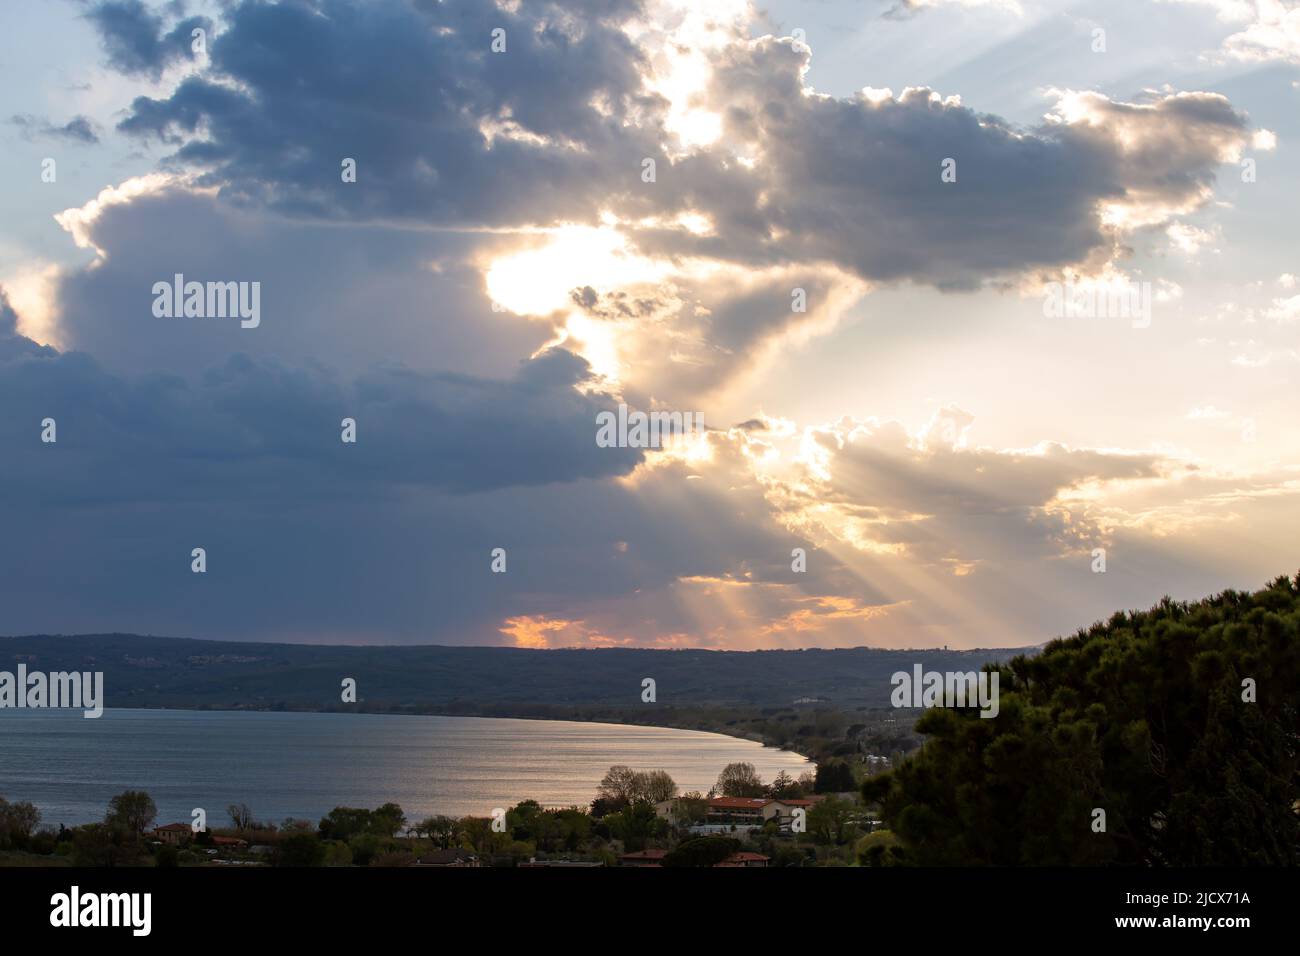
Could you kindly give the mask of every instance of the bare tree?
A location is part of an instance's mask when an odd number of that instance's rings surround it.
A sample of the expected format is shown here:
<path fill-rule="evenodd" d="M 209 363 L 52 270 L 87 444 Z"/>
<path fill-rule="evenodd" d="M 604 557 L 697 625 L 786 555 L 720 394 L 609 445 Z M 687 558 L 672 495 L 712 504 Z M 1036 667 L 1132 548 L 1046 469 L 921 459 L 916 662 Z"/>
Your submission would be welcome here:
<path fill-rule="evenodd" d="M 732 797 L 762 797 L 765 792 L 765 787 L 753 764 L 745 762 L 734 762 L 727 765 L 718 777 L 715 788 L 721 795 Z"/>
<path fill-rule="evenodd" d="M 616 765 L 611 767 L 598 785 L 598 797 L 602 798 L 617 807 L 621 807 L 626 805 L 636 798 L 637 772 L 624 765 Z"/>
<path fill-rule="evenodd" d="M 677 795 L 677 785 L 671 776 L 664 770 L 653 770 L 638 774 L 637 784 L 638 796 L 654 803 L 672 799 Z"/>
<path fill-rule="evenodd" d="M 246 803 L 230 804 L 227 809 L 228 814 L 235 828 L 241 831 L 249 829 L 252 824 L 252 812 Z"/>
<path fill-rule="evenodd" d="M 150 796 L 144 791 L 125 791 L 111 799 L 105 821 L 109 825 L 130 833 L 137 837 L 142 836 L 145 830 L 154 823 L 157 813 L 156 805 Z"/>

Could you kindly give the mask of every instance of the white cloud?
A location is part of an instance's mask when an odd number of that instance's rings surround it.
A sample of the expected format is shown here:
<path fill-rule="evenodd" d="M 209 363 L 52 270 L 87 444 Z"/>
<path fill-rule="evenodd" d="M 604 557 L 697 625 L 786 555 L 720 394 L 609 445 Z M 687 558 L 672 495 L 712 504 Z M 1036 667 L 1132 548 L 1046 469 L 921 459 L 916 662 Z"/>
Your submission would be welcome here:
<path fill-rule="evenodd" d="M 1189 257 L 1194 257 L 1205 247 L 1214 241 L 1214 236 L 1210 231 L 1181 222 L 1175 222 L 1166 227 L 1166 234 L 1173 249 Z"/>
<path fill-rule="evenodd" d="M 1271 306 L 1264 311 L 1264 316 L 1273 321 L 1285 324 L 1295 323 L 1300 317 L 1300 294 L 1287 298 L 1277 298 L 1273 300 Z"/>
<path fill-rule="evenodd" d="M 1300 63 L 1300 3 L 1295 0 L 1173 0 L 1173 2 L 1191 3 L 1211 7 L 1221 21 L 1244 27 L 1224 38 L 1222 49 L 1225 55 L 1241 61 L 1258 62 L 1278 60 L 1293 63 Z"/>

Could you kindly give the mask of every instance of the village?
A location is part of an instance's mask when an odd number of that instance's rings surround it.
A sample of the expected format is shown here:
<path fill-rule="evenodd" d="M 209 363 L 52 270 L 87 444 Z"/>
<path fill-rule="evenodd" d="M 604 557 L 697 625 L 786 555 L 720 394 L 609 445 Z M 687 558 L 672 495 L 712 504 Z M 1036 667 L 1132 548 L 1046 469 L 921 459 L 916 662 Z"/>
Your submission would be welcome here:
<path fill-rule="evenodd" d="M 666 771 L 612 766 L 599 783 L 589 806 L 546 807 L 531 799 L 479 816 L 434 815 L 410 821 L 399 805 L 390 802 L 373 809 L 338 806 L 316 821 L 290 817 L 278 823 L 259 822 L 245 803 L 227 807 L 230 826 L 208 827 L 205 812 L 190 821 L 158 822 L 155 801 L 144 791 L 126 791 L 111 799 L 102 823 L 40 828 L 40 812 L 29 803 L 0 800 L 1 831 L 0 854 L 9 865 L 274 867 L 359 866 L 402 867 L 787 867 L 889 864 L 896 839 L 882 828 L 875 807 L 864 803 L 849 763 L 831 760 L 795 780 L 783 771 L 766 784 L 749 763 L 728 763 L 708 793 L 682 792 Z"/>

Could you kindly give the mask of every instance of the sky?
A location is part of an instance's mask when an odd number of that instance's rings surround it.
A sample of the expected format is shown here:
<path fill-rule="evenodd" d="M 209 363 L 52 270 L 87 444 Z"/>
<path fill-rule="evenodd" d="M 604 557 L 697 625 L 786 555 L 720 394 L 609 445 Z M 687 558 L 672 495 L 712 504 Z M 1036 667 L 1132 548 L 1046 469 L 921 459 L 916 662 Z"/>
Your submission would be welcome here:
<path fill-rule="evenodd" d="M 0 634 L 141 632 L 198 638 L 329 643 L 753 648 L 1030 646 L 1152 602 L 1257 586 L 1300 568 L 1300 432 L 1292 424 L 1300 370 L 1300 168 L 1300 3 L 1293 0 L 779 0 L 620 0 L 51 1 L 0 8 Z M 160 314 L 155 287 L 174 278 L 257 286 L 258 318 Z M 702 415 L 707 429 L 654 448 L 601 446 L 597 416 L 619 407 Z"/>

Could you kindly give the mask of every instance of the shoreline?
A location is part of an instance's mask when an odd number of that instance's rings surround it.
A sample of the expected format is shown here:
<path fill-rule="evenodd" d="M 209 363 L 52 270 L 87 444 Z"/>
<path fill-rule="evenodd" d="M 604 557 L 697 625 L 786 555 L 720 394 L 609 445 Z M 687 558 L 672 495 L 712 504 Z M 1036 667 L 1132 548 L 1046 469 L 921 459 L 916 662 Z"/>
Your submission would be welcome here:
<path fill-rule="evenodd" d="M 815 765 L 815 758 L 792 747 L 782 747 L 752 735 L 730 733 L 681 724 L 649 723 L 627 720 L 617 720 L 609 718 L 544 716 L 506 713 L 473 714 L 440 710 L 413 712 L 409 710 L 361 709 L 347 711 L 330 709 L 292 708 L 210 707 L 167 707 L 161 706 L 107 707 L 103 710 L 161 711 L 199 713 L 297 713 L 333 715 L 473 718 L 491 720 L 522 720 L 551 723 L 595 724 L 610 727 L 638 727 L 699 733 L 756 743 L 767 749 L 794 754 Z"/>
<path fill-rule="evenodd" d="M 423 739 L 434 754 L 430 767 L 441 766 L 443 740 L 454 753 L 460 740 L 488 739 L 530 750 L 544 741 L 571 742 L 592 766 L 577 776 L 528 772 L 516 781 L 512 773 L 495 773 L 483 796 L 507 807 L 521 800 L 535 800 L 550 810 L 586 805 L 608 765 L 626 764 L 639 769 L 667 767 L 687 790 L 708 787 L 699 764 L 705 763 L 709 782 L 727 762 L 753 762 L 766 779 L 780 770 L 795 776 L 814 767 L 795 753 L 765 747 L 761 742 L 705 730 L 593 720 L 442 714 L 403 714 L 369 711 L 341 714 L 347 717 L 418 716 L 448 718 L 475 717 L 470 721 L 397 725 L 346 720 L 336 725 L 293 717 L 240 720 L 238 712 L 268 715 L 284 711 L 237 708 L 113 707 L 104 710 L 113 722 L 106 730 L 110 741 L 176 741 L 178 731 L 208 732 L 218 741 L 276 740 L 273 753 L 287 746 L 297 752 L 296 740 L 311 754 L 335 739 L 354 739 L 380 754 L 391 741 L 400 753 L 404 745 Z M 333 806 L 373 806 L 364 800 L 395 801 L 417 815 L 482 816 L 457 789 L 437 792 L 431 803 L 412 811 L 407 802 L 413 796 L 398 786 L 390 796 L 331 794 L 318 808 L 314 783 L 298 799 L 268 810 L 270 819 L 323 816 Z M 42 812 L 45 824 L 72 827 L 98 822 L 101 812 L 93 795 L 91 808 L 78 806 L 86 801 L 85 795 L 46 792 L 21 759 L 13 768 L 16 777 L 3 795 L 14 801 L 32 801 Z M 19 742 L 30 732 L 60 735 L 69 730 L 80 740 L 68 740 L 77 752 L 100 749 L 94 728 L 84 727 L 79 712 L 33 708 L 11 728 Z M 129 773 L 134 786 L 156 797 L 162 817 L 182 819 L 174 804 L 176 776 L 187 777 L 185 759 L 172 744 L 163 749 L 176 757 L 157 764 L 155 773 Z M 213 798 L 213 780 L 201 777 L 191 781 L 208 795 L 208 810 L 244 796 L 226 794 Z M 262 760 L 263 772 L 250 778 L 250 793 L 260 793 L 266 765 Z M 326 715 L 339 711 L 296 710 L 287 714 Z M 79 779 L 88 788 L 100 777 L 82 775 Z M 762 753 L 737 746 L 742 743 L 762 747 Z M 528 721 L 505 728 L 502 721 Z M 684 767 L 694 767 L 694 772 L 676 776 Z"/>
<path fill-rule="evenodd" d="M 502 719 L 599 724 L 620 727 L 644 727 L 705 733 L 759 744 L 765 748 L 796 754 L 815 767 L 816 758 L 808 746 L 784 745 L 758 734 L 730 732 L 688 721 L 666 722 L 662 721 L 648 722 L 630 719 L 622 711 L 578 712 L 570 714 L 541 714 L 506 708 L 499 710 L 488 704 L 488 712 L 468 712 L 435 707 L 429 710 L 404 708 L 368 708 L 363 705 L 347 710 L 332 708 L 227 706 L 168 706 L 160 705 L 106 706 L 104 710 L 119 710 L 196 712 L 300 713 L 405 716 L 476 717 L 486 719 Z M 665 713 L 671 721 L 671 709 Z"/>

